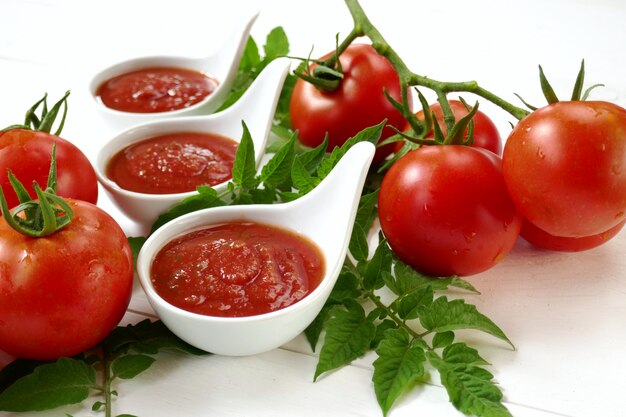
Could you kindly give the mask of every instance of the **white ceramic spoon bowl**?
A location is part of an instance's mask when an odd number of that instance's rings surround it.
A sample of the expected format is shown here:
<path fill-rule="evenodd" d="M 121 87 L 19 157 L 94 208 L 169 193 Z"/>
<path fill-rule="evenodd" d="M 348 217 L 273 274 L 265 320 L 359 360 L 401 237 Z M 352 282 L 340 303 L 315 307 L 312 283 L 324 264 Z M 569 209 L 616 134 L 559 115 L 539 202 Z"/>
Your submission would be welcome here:
<path fill-rule="evenodd" d="M 265 150 L 277 102 L 290 65 L 286 57 L 273 61 L 266 67 L 242 97 L 232 106 L 221 112 L 205 116 L 191 116 L 147 122 L 121 132 L 105 144 L 98 153 L 95 166 L 96 176 L 116 206 L 131 219 L 146 227 L 151 226 L 158 216 L 175 204 L 196 193 L 195 191 L 170 194 L 147 194 L 125 190 L 105 175 L 107 164 L 114 155 L 129 145 L 151 137 L 178 132 L 203 132 L 217 134 L 237 141 L 241 139 L 243 131 L 242 121 L 244 120 L 250 132 L 255 149 L 255 162 L 259 165 Z M 213 187 L 220 191 L 225 188 L 226 182 Z"/>
<path fill-rule="evenodd" d="M 250 15 L 246 16 L 216 52 L 209 56 L 200 58 L 169 56 L 154 56 L 137 58 L 121 62 L 108 67 L 96 74 L 90 82 L 89 89 L 101 112 L 112 126 L 117 129 L 122 129 L 151 120 L 161 119 L 165 117 L 175 117 L 191 115 L 209 114 L 216 110 L 224 101 L 228 95 L 233 83 L 252 26 L 258 15 L 258 11 Z M 172 111 L 151 113 L 135 113 L 116 110 L 105 106 L 97 97 L 98 88 L 105 82 L 112 78 L 125 73 L 151 67 L 166 67 L 183 68 L 198 71 L 216 79 L 219 83 L 216 89 L 201 101 L 188 107 Z"/>
<path fill-rule="evenodd" d="M 325 303 L 337 279 L 345 258 L 362 188 L 375 151 L 374 145 L 370 143 L 360 143 L 353 146 L 344 156 L 333 170 L 315 189 L 305 196 L 290 203 L 270 205 L 230 206 L 202 210 L 185 215 L 168 223 L 159 229 L 146 241 L 138 257 L 137 270 L 140 281 L 150 303 L 166 326 L 182 339 L 199 348 L 217 354 L 237 356 L 256 354 L 276 348 L 297 336 L 312 322 Z M 201 228 L 231 221 L 248 221 L 272 225 L 297 232 L 314 242 L 320 249 L 325 259 L 326 267 L 324 278 L 315 290 L 297 303 L 274 312 L 253 316 L 232 318 L 207 316 L 189 312 L 172 305 L 161 298 L 152 285 L 150 274 L 152 261 L 161 248 L 172 240 L 182 235 Z"/>

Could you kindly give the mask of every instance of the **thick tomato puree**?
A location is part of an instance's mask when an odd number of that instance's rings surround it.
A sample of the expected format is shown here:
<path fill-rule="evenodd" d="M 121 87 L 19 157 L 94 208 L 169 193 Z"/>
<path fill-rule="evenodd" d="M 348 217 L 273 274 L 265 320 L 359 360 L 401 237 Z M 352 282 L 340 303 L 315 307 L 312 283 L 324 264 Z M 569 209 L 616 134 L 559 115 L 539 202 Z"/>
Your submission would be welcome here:
<path fill-rule="evenodd" d="M 134 71 L 119 75 L 103 83 L 98 89 L 96 94 L 105 106 L 120 111 L 136 113 L 144 113 L 167 112 L 188 107 L 201 101 L 215 90 L 218 85 L 216 80 L 202 73 L 188 69 L 165 67 L 153 67 Z"/>
<path fill-rule="evenodd" d="M 191 232 L 170 242 L 158 252 L 151 266 L 151 280 L 157 293 L 169 303 L 182 309 L 203 315 L 233 317 L 258 315 L 284 308 L 302 299 L 318 286 L 325 273 L 325 263 L 320 250 L 308 240 L 289 231 L 262 224 L 236 222 L 218 225 Z"/>
<path fill-rule="evenodd" d="M 107 177 L 126 190 L 149 194 L 166 194 L 192 191 L 201 185 L 213 186 L 228 180 L 232 177 L 232 169 L 238 143 L 228 138 L 213 134 L 189 132 L 181 132 L 150 138 L 133 144 L 114 155 L 108 163 L 106 171 Z"/>

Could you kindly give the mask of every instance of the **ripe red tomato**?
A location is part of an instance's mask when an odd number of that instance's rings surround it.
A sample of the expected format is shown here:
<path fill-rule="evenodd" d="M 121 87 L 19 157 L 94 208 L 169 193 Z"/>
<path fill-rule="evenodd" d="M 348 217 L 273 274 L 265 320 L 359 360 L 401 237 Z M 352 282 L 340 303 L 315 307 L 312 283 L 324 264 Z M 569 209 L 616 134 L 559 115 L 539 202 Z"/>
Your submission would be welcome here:
<path fill-rule="evenodd" d="M 304 145 L 313 147 L 322 143 L 327 132 L 329 136 L 328 150 L 341 145 L 348 139 L 363 129 L 378 124 L 387 118 L 388 124 L 402 130 L 406 127 L 406 119 L 393 107 L 384 94 L 384 88 L 396 100 L 401 101 L 401 89 L 398 75 L 387 59 L 377 53 L 370 45 L 352 44 L 339 56 L 344 76 L 336 90 L 329 92 L 321 91 L 309 82 L 298 79 L 291 94 L 290 109 L 292 128 L 299 130 L 299 139 Z M 375 162 L 379 162 L 393 151 L 393 144 L 377 149 Z M 391 128 L 384 128 L 381 141 L 395 133 Z M 328 59 L 330 53 L 321 59 Z"/>
<path fill-rule="evenodd" d="M 397 161 L 388 171 L 382 181 L 379 196 L 379 216 L 381 227 L 391 247 L 401 260 L 419 271 L 433 276 L 466 275 L 476 274 L 491 267 L 507 255 L 518 237 L 522 219 L 508 195 L 501 171 L 501 160 L 497 155 L 484 149 L 458 145 L 444 145 L 422 147 L 409 153 Z"/>
<path fill-rule="evenodd" d="M 496 126 L 490 118 L 486 114 L 478 109 L 472 120 L 474 121 L 473 140 L 472 146 L 487 149 L 498 155 L 502 154 L 502 143 L 500 135 Z M 445 124 L 443 111 L 439 102 L 430 105 L 430 109 L 433 113 L 444 135 L 448 132 Z M 469 113 L 461 101 L 455 100 L 448 100 L 456 121 L 457 121 Z M 419 120 L 424 120 L 424 111 L 421 110 L 415 114 Z M 395 152 L 399 151 L 405 142 L 396 142 Z M 435 137 L 432 131 L 426 136 L 429 138 Z M 465 138 L 468 132 L 466 128 Z"/>
<path fill-rule="evenodd" d="M 540 248 L 554 251 L 569 252 L 576 252 L 591 249 L 604 244 L 618 234 L 624 226 L 626 220 L 622 221 L 612 228 L 602 233 L 594 235 L 582 237 L 561 237 L 552 235 L 540 229 L 525 219 L 521 229 L 520 236 L 533 245 Z"/>
<path fill-rule="evenodd" d="M 537 227 L 551 235 L 565 237 L 584 237 L 602 233 L 614 227 L 626 218 L 626 110 L 614 104 L 603 102 L 572 101 L 555 103 L 535 111 L 520 121 L 513 130 L 505 145 L 503 156 L 503 171 L 505 180 L 511 196 L 522 215 Z"/>
<path fill-rule="evenodd" d="M 9 208 L 15 207 L 19 202 L 8 180 L 7 172 L 9 168 L 29 191 L 32 198 L 37 198 L 31 186 L 34 180 L 44 189 L 46 185 L 51 161 L 52 144 L 56 141 L 57 176 L 58 180 L 57 195 L 81 200 L 96 204 L 98 195 L 98 183 L 93 167 L 85 155 L 73 144 L 57 136 L 45 132 L 23 129 L 12 129 L 0 133 L 0 184 L 6 196 Z"/>
<path fill-rule="evenodd" d="M 114 219 L 97 207 L 89 203 L 77 200 L 67 200 L 74 212 L 74 217 L 69 225 L 47 237 L 33 238 L 22 235 L 8 226 L 4 218 L 0 217 L 0 349 L 18 357 L 42 360 L 75 355 L 97 344 L 117 325 L 127 309 L 131 294 L 133 278 L 132 254 L 126 237 Z"/>

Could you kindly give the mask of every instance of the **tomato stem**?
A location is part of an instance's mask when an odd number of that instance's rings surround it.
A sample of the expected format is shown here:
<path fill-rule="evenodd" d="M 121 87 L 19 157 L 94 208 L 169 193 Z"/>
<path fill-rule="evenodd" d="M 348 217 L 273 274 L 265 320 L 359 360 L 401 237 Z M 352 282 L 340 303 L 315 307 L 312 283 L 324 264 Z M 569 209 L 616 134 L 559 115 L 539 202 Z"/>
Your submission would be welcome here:
<path fill-rule="evenodd" d="M 530 112 L 512 104 L 479 86 L 476 81 L 458 82 L 444 82 L 435 80 L 413 73 L 399 56 L 391 47 L 365 14 L 358 0 L 344 0 L 354 20 L 354 28 L 351 34 L 362 34 L 370 39 L 374 48 L 381 55 L 386 57 L 398 73 L 403 91 L 409 86 L 421 86 L 433 90 L 437 95 L 445 114 L 447 101 L 446 94 L 453 92 L 469 92 L 486 99 L 506 111 L 519 120 L 526 116 Z M 414 120 L 408 120 L 415 131 L 413 124 Z M 417 122 L 422 126 L 422 122 Z"/>

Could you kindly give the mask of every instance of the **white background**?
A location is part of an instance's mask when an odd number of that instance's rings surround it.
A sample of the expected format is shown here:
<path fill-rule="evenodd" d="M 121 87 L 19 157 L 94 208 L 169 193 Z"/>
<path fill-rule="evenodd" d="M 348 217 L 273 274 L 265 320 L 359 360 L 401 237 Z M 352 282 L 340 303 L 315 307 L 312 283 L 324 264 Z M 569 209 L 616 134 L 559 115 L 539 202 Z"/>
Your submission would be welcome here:
<path fill-rule="evenodd" d="M 110 1 L 99 4 L 75 0 L 0 0 L 0 126 L 21 122 L 25 110 L 47 91 L 53 102 L 70 88 L 70 113 L 62 136 L 78 145 L 92 161 L 102 143 L 116 132 L 99 117 L 86 86 L 95 71 L 125 58 L 161 54 L 203 56 L 215 49 L 242 11 L 262 11 L 251 33 L 261 46 L 271 28 L 282 24 L 290 38 L 292 55 L 306 56 L 314 44 L 316 56 L 333 49 L 336 33 L 348 34 L 352 20 L 342 1 L 319 0 L 314 2 L 278 1 Z M 478 346 L 505 393 L 506 403 L 515 416 L 531 417 L 564 416 L 588 417 L 625 416 L 621 400 L 626 389 L 626 306 L 626 231 L 604 246 L 579 254 L 550 253 L 534 249 L 522 242 L 497 267 L 469 279 L 483 294 L 468 299 L 496 322 L 516 345 L 515 352 L 499 341 L 473 333 L 463 333 L 462 337 Z M 604 83 L 606 87 L 595 91 L 594 96 L 626 106 L 626 3 L 619 0 L 534 0 L 510 2 L 492 0 L 398 1 L 362 0 L 367 15 L 414 72 L 447 81 L 477 80 L 482 86 L 514 103 L 516 92 L 532 103 L 541 104 L 537 65 L 541 64 L 560 97 L 569 97 L 581 58 L 586 60 L 587 84 Z M 301 336 L 283 348 L 247 359 L 212 356 L 198 358 L 163 353 L 150 370 L 131 381 L 120 382 L 114 412 L 143 416 L 381 416 L 371 381 L 371 355 L 311 383 L 317 359 Z M 436 378 L 399 400 L 390 416 L 457 416 Z M 136 321 L 153 313 L 138 288 L 125 321 Z M 484 101 L 480 108 L 491 116 L 506 139 L 512 118 Z M 123 217 L 101 192 L 99 205 L 111 213 L 131 236 L 138 227 Z M 71 407 L 61 410 L 77 416 L 94 415 L 87 408 Z M 10 359 L 0 355 L 0 366 Z M 59 415 L 59 410 L 38 416 Z"/>

